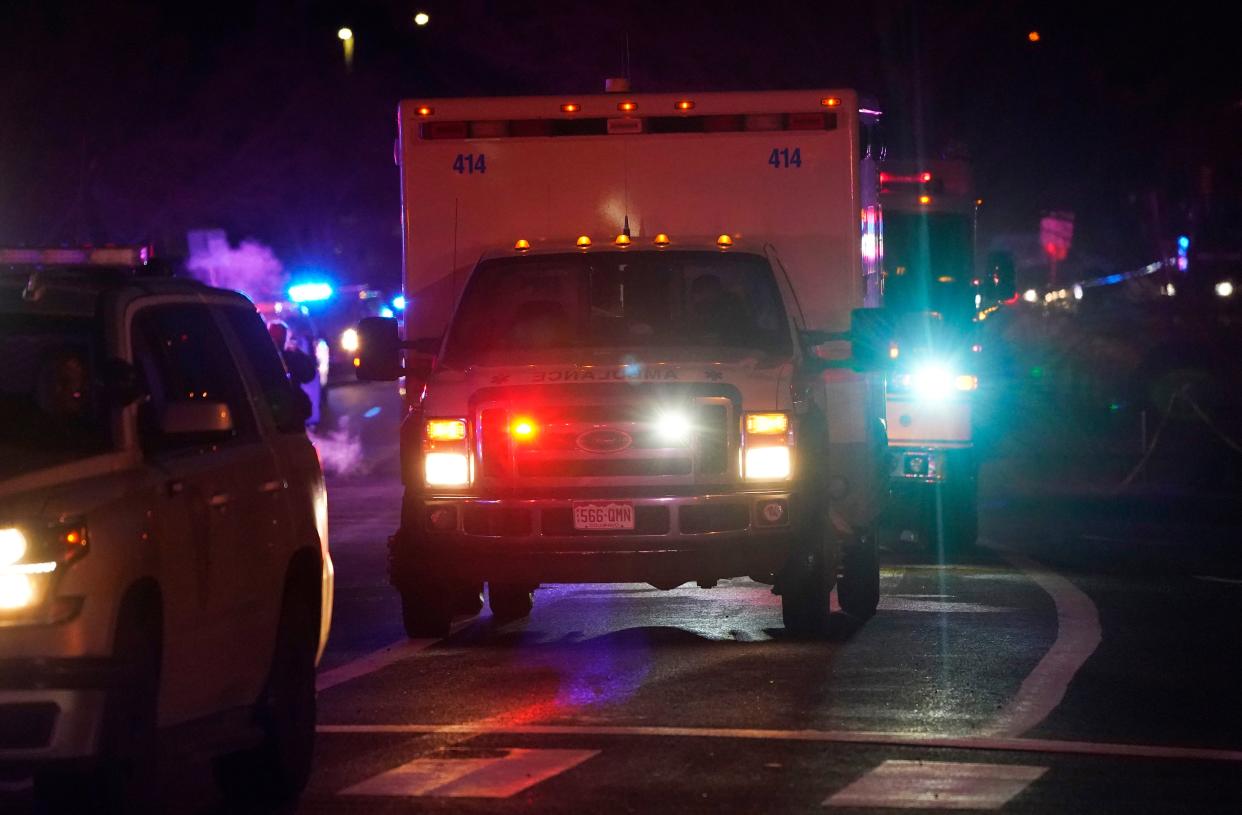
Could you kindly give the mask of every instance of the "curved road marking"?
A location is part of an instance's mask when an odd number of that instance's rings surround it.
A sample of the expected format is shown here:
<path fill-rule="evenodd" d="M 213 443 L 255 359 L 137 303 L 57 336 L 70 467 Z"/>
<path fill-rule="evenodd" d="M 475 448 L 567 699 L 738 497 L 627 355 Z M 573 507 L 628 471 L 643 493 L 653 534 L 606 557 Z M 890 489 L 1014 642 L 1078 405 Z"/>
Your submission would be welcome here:
<path fill-rule="evenodd" d="M 1026 556 L 1011 552 L 1003 552 L 1005 558 L 1052 597 L 1056 607 L 1058 627 L 1055 641 L 1034 669 L 1023 682 L 1017 693 L 1005 706 L 990 725 L 982 730 L 982 735 L 1006 738 L 1018 737 L 1043 721 L 1062 701 L 1071 680 L 1100 644 L 1102 635 L 1097 608 L 1087 595 L 1065 578 Z"/>

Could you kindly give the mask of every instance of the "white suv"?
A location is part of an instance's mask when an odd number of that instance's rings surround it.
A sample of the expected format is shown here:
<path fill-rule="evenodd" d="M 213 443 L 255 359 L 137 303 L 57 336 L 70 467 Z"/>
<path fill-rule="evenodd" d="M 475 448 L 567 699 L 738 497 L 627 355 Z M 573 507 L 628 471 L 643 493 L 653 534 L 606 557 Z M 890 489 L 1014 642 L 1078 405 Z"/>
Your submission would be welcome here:
<path fill-rule="evenodd" d="M 305 434 L 306 401 L 292 385 L 254 305 L 238 294 L 149 273 L 137 252 L 110 250 L 0 250 L 0 770 L 34 774 L 36 796 L 87 811 L 136 808 L 151 801 L 158 730 L 187 743 L 202 735 L 220 755 L 216 765 L 225 792 L 274 801 L 296 797 L 309 775 L 315 719 L 314 668 L 326 640 L 331 611 L 332 567 L 327 548 L 325 491 L 318 459 Z"/>

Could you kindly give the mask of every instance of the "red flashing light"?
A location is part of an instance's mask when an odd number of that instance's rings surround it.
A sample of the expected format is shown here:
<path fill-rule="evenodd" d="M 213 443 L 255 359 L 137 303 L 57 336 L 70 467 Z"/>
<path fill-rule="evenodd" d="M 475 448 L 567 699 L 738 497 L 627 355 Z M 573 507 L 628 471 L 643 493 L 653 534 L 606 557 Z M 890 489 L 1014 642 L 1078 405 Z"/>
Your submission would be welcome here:
<path fill-rule="evenodd" d="M 522 442 L 532 441 L 537 434 L 537 426 L 532 418 L 523 416 L 517 416 L 510 422 L 509 429 L 510 435 L 516 440 Z"/>

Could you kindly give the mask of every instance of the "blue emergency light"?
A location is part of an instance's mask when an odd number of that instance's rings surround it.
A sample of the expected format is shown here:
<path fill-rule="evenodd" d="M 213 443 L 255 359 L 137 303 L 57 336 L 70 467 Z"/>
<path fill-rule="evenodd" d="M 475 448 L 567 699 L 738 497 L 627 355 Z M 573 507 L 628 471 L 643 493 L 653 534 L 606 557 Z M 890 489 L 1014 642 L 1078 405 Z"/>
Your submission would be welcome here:
<path fill-rule="evenodd" d="M 326 300 L 332 297 L 333 289 L 330 284 L 323 282 L 309 282 L 291 286 L 288 291 L 288 295 L 291 301 L 296 303 L 315 302 Z"/>
<path fill-rule="evenodd" d="M 406 300 L 404 295 L 396 295 L 391 302 L 393 309 L 397 311 L 404 311 L 406 307 Z"/>

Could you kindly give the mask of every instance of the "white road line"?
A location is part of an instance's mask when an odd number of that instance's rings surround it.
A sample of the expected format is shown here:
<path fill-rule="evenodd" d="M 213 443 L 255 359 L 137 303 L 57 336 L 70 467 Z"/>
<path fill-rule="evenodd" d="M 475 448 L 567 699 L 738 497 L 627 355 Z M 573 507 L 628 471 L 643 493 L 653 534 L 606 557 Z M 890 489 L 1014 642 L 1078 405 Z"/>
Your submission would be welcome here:
<path fill-rule="evenodd" d="M 826 799 L 823 805 L 842 807 L 874 807 L 908 809 L 946 809 L 993 810 L 999 809 L 1047 771 L 1047 767 L 969 763 L 889 760 Z"/>
<path fill-rule="evenodd" d="M 401 639 L 373 652 L 318 674 L 316 678 L 316 690 L 320 692 L 376 671 L 410 657 L 441 640 L 429 639 Z"/>
<path fill-rule="evenodd" d="M 982 735 L 1016 738 L 1039 724 L 1060 704 L 1073 677 L 1097 648 L 1102 638 L 1098 612 L 1090 598 L 1065 578 L 1027 557 L 1013 552 L 1005 552 L 1003 556 L 1052 597 L 1056 607 L 1058 627 L 1055 641 L 1021 685 L 1017 693 L 990 724 L 982 730 Z"/>
<path fill-rule="evenodd" d="M 879 610 L 899 612 L 938 613 L 997 613 L 1014 612 L 1015 608 L 993 606 L 971 602 L 911 599 L 899 596 L 881 597 Z"/>
<path fill-rule="evenodd" d="M 1234 585 L 1242 585 L 1242 579 L 1236 579 L 1205 575 L 1196 575 L 1195 578 L 1203 581 Z"/>
<path fill-rule="evenodd" d="M 483 722 L 478 724 L 440 725 L 435 724 L 371 725 L 319 725 L 316 732 L 326 734 L 415 735 L 460 735 L 471 736 L 497 734 L 512 735 L 625 736 L 700 738 L 859 744 L 1095 756 L 1233 762 L 1242 763 L 1242 750 L 979 736 L 943 737 L 918 734 L 858 731 L 788 730 L 732 728 L 637 726 L 521 725 Z"/>
<path fill-rule="evenodd" d="M 599 750 L 561 749 L 509 749 L 497 751 L 499 755 L 469 756 L 470 751 L 448 751 L 418 758 L 345 789 L 339 794 L 350 795 L 398 797 L 442 797 L 507 798 L 570 769 L 599 754 Z"/>

